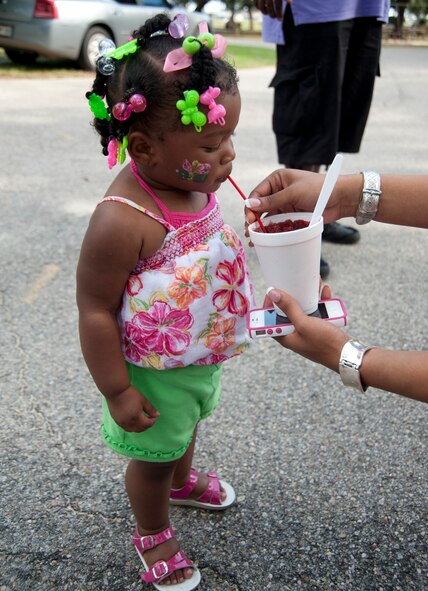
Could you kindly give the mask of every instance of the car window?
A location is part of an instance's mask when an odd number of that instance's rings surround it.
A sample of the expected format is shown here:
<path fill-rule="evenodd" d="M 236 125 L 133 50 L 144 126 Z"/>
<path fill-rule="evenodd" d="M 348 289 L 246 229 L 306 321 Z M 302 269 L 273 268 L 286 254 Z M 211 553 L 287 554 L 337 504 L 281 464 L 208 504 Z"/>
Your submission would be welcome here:
<path fill-rule="evenodd" d="M 166 0 L 136 0 L 136 3 L 139 5 L 151 7 L 167 8 L 171 8 L 171 4 Z"/>
<path fill-rule="evenodd" d="M 131 5 L 135 5 L 139 3 L 135 0 L 115 0 L 117 3 Z"/>

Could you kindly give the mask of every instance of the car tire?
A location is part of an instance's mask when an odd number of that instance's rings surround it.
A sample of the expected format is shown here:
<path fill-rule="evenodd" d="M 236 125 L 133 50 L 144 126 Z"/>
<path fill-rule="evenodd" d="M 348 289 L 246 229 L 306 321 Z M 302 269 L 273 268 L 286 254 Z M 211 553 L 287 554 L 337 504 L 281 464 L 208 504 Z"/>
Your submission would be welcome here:
<path fill-rule="evenodd" d="M 112 35 L 107 30 L 102 27 L 92 27 L 87 32 L 83 40 L 80 53 L 78 60 L 79 65 L 82 69 L 89 70 L 95 70 L 96 66 L 96 60 L 99 54 L 98 49 L 99 44 L 102 39 L 107 38 L 111 39 Z"/>
<path fill-rule="evenodd" d="M 5 49 L 5 52 L 8 57 L 14 64 L 21 65 L 32 65 L 37 61 L 38 54 L 34 52 L 27 52 L 19 50 Z"/>

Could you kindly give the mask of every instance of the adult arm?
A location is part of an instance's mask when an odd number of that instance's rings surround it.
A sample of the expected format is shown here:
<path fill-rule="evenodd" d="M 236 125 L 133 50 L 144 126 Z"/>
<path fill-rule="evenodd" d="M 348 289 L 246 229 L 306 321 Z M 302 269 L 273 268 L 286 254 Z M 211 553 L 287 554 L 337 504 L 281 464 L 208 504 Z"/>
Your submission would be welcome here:
<path fill-rule="evenodd" d="M 292 322 L 295 328 L 293 333 L 275 339 L 283 346 L 315 362 L 323 365 L 338 373 L 340 356 L 344 344 L 352 338 L 338 327 L 318 318 L 310 317 L 304 313 L 295 299 L 281 290 L 273 289 L 265 298 L 264 306 L 269 306 L 273 301 L 281 308 Z M 395 351 L 378 348 L 372 348 L 365 353 L 360 370 L 361 382 L 366 386 L 372 386 L 390 392 L 398 394 L 424 402 L 428 402 L 428 352 L 410 351 Z M 324 291 L 322 297 L 330 297 L 331 293 Z"/>
<path fill-rule="evenodd" d="M 282 20 L 283 14 L 283 0 L 253 0 L 254 6 L 258 9 L 264 14 L 269 16 L 273 18 L 277 18 L 278 20 Z M 293 0 L 287 0 L 287 3 L 291 3 Z"/>
<path fill-rule="evenodd" d="M 246 217 L 248 224 L 256 220 L 252 211 L 269 213 L 313 211 L 324 180 L 324 175 L 312 172 L 289 169 L 278 169 L 265 178 L 250 194 L 246 204 Z M 381 195 L 375 221 L 424 228 L 428 228 L 428 176 L 406 176 L 381 174 Z M 341 175 L 338 180 L 324 212 L 324 222 L 328 223 L 346 217 L 354 217 L 362 194 L 363 178 L 361 174 Z"/>

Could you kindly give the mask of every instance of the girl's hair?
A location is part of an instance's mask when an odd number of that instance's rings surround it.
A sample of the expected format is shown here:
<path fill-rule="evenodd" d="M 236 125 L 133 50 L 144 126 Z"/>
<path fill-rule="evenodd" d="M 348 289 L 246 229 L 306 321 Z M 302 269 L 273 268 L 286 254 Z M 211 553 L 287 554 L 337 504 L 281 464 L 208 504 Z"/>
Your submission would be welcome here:
<path fill-rule="evenodd" d="M 193 89 L 200 93 L 204 92 L 210 86 L 216 86 L 228 94 L 236 94 L 238 86 L 238 79 L 236 69 L 225 60 L 213 57 L 210 49 L 203 45 L 192 58 L 192 65 L 188 68 L 171 72 L 164 72 L 163 67 L 166 56 L 171 51 L 181 47 L 183 40 L 174 38 L 167 33 L 171 20 L 166 14 L 159 14 L 152 18 L 132 34 L 138 45 L 136 52 L 122 58 L 113 60 L 115 68 L 112 75 L 105 75 L 98 70 L 91 91 L 85 94 L 88 99 L 92 93 L 105 98 L 109 115 L 116 103 L 127 100 L 134 93 L 143 94 L 147 102 L 146 109 L 141 113 L 132 113 L 129 118 L 123 121 L 112 116 L 101 119 L 94 117 L 93 125 L 100 136 L 104 155 L 108 154 L 107 146 L 112 138 L 121 141 L 127 135 L 132 124 L 138 121 L 141 128 L 157 133 L 158 138 L 162 140 L 164 132 L 177 129 L 180 124 L 180 111 L 175 107 L 177 100 L 182 99 L 184 91 Z"/>

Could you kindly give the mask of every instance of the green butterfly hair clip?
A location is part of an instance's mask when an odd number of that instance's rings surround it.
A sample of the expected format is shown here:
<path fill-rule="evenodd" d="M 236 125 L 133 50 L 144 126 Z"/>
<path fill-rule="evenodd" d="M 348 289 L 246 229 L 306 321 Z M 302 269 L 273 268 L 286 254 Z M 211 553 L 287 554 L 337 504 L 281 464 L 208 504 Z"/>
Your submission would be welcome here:
<path fill-rule="evenodd" d="M 91 93 L 88 98 L 89 107 L 93 114 L 95 118 L 102 120 L 105 119 L 110 122 L 110 114 L 109 114 L 106 106 L 102 97 L 94 93 Z"/>

